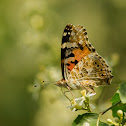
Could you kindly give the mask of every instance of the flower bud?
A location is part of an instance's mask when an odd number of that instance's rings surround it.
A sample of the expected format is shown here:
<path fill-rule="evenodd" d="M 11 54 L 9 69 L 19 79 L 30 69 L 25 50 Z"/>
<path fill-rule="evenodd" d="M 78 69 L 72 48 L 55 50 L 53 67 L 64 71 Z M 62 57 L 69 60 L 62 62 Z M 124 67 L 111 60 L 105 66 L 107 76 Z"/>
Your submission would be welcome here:
<path fill-rule="evenodd" d="M 117 113 L 118 116 L 121 117 L 123 116 L 123 111 L 122 110 L 118 110 Z"/>
<path fill-rule="evenodd" d="M 120 121 L 118 117 L 115 117 L 115 122 L 118 123 L 120 122 L 118 121 Z"/>
<path fill-rule="evenodd" d="M 109 117 L 107 120 L 108 123 L 112 124 L 113 123 L 111 119 Z"/>

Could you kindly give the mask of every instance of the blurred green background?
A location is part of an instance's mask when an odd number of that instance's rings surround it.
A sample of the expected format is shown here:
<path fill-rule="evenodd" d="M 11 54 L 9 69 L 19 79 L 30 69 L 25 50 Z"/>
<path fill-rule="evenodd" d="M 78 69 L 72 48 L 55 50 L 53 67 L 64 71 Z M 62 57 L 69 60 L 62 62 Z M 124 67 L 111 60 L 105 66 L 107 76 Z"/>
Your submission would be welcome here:
<path fill-rule="evenodd" d="M 77 116 L 79 114 L 83 113 L 83 111 L 73 112 L 66 107 L 70 105 L 68 100 L 63 95 L 59 87 L 55 86 L 52 84 L 34 88 L 33 85 L 39 85 L 41 80 L 52 81 L 60 80 L 62 78 L 60 64 L 60 53 L 62 34 L 64 28 L 66 24 L 71 23 L 75 25 L 79 24 L 84 26 L 88 32 L 89 40 L 96 49 L 98 53 L 106 59 L 111 67 L 114 77 L 111 86 L 96 88 L 97 95 L 92 99 L 93 103 L 96 107 L 92 112 L 99 112 L 112 105 L 109 101 L 116 90 L 119 83 L 126 80 L 126 35 L 126 0 L 53 0 L 10 0 L 1 0 L 0 3 L 0 126 L 63 126 L 70 126 L 72 122 Z M 111 117 L 111 111 L 110 111 L 104 115 L 103 120 L 104 122 L 109 117 Z"/>

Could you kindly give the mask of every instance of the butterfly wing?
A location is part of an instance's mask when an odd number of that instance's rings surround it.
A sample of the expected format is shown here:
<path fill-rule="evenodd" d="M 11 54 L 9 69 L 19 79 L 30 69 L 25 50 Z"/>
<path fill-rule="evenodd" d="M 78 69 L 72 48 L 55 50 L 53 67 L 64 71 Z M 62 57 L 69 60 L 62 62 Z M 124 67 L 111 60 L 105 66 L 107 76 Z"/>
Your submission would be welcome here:
<path fill-rule="evenodd" d="M 75 82 L 75 86 L 78 88 L 81 86 L 87 87 L 94 86 L 110 84 L 112 77 L 113 77 L 110 70 L 109 70 L 108 66 L 103 58 L 99 55 L 91 44 L 88 40 L 87 32 L 85 28 L 84 27 L 79 25 L 76 26 L 69 24 L 65 27 L 63 34 L 61 49 L 61 63 L 63 79 L 65 80 L 69 80 L 73 82 Z"/>
<path fill-rule="evenodd" d="M 74 27 L 73 28 L 71 34 L 72 35 L 68 38 L 71 40 L 69 41 L 77 44 L 77 47 L 72 50 L 71 53 L 74 57 L 73 56 L 73 60 L 69 60 L 69 56 L 67 60 L 66 58 L 65 68 L 67 72 L 67 76 L 68 80 L 76 81 L 80 82 L 79 85 L 86 86 L 94 86 L 110 84 L 112 77 L 113 77 L 109 68 L 104 59 L 99 55 L 91 44 L 88 40 L 86 29 L 79 25 L 78 25 Z"/>
<path fill-rule="evenodd" d="M 71 25 L 67 25 L 64 30 L 62 39 L 61 50 L 61 63 L 62 73 L 63 79 L 66 79 L 67 78 L 65 69 L 66 63 L 66 61 L 68 56 L 67 52 L 68 54 L 71 50 L 72 52 L 72 47 L 71 49 L 67 46 L 70 46 L 70 42 L 71 44 L 70 39 L 71 31 L 73 30 L 73 26 Z"/>
<path fill-rule="evenodd" d="M 95 50 L 88 41 L 88 38 L 86 29 L 79 25 L 75 26 L 71 24 L 68 24 L 65 28 L 63 34 L 61 49 L 61 60 L 62 74 L 64 79 L 68 79 L 70 74 L 70 73 L 75 66 L 79 61 L 81 61 L 82 58 L 93 52 L 95 52 Z"/>
<path fill-rule="evenodd" d="M 69 75 L 69 79 L 74 78 L 76 80 L 81 82 L 82 84 L 82 85 L 89 86 L 108 85 L 107 84 L 109 85 L 113 76 L 112 75 L 110 70 L 104 59 L 97 53 L 92 53 L 84 57 L 83 58 L 73 69 L 70 73 Z M 84 83 L 82 83 L 83 81 Z"/>

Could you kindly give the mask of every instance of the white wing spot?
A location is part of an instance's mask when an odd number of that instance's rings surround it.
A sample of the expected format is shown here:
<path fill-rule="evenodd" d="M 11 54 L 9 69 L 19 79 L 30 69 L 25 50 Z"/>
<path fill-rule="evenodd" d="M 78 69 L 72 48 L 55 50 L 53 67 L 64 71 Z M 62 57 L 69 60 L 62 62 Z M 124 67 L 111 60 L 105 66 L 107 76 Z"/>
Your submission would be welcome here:
<path fill-rule="evenodd" d="M 81 40 L 80 39 L 79 44 L 83 44 L 83 41 Z"/>
<path fill-rule="evenodd" d="M 68 35 L 70 35 L 70 32 L 68 32 Z"/>
<path fill-rule="evenodd" d="M 63 36 L 66 36 L 67 34 L 67 32 L 65 32 L 64 31 Z"/>
<path fill-rule="evenodd" d="M 67 43 L 63 43 L 61 46 L 61 48 L 65 49 L 63 48 L 65 48 Z"/>

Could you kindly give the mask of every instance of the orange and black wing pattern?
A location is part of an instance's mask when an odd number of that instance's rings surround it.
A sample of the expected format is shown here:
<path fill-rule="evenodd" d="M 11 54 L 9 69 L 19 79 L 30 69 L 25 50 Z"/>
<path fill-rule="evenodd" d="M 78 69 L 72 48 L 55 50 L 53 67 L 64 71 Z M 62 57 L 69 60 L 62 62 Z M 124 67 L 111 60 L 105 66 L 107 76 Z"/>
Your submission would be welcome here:
<path fill-rule="evenodd" d="M 95 52 L 95 50 L 92 45 L 88 42 L 88 38 L 86 29 L 82 26 L 79 25 L 75 26 L 71 24 L 68 24 L 65 28 L 63 34 L 61 48 L 61 62 L 62 72 L 63 78 L 67 79 L 67 76 L 70 72 L 81 59 L 85 56 L 86 56 L 91 53 Z"/>

